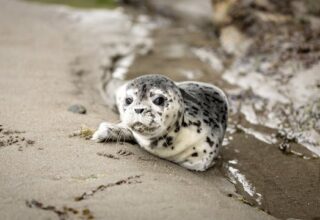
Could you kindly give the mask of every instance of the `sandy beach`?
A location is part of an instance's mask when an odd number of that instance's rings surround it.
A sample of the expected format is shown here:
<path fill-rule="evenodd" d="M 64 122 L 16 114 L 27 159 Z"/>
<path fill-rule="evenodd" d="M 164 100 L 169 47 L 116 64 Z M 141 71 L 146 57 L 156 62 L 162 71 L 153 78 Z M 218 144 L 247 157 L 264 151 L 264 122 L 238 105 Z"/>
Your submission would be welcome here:
<path fill-rule="evenodd" d="M 2 145 L 0 149 L 0 207 L 1 219 L 163 219 L 274 219 L 263 211 L 245 204 L 231 195 L 235 194 L 235 188 L 216 168 L 204 173 L 191 172 L 166 161 L 153 157 L 136 146 L 128 144 L 98 144 L 80 137 L 69 137 L 83 125 L 94 128 L 102 121 L 116 121 L 118 116 L 106 107 L 97 87 L 100 77 L 100 68 L 104 61 L 96 59 L 101 52 L 92 41 L 93 37 L 102 37 L 84 29 L 80 29 L 75 22 L 80 14 L 69 14 L 68 10 L 58 6 L 39 5 L 25 2 L 1 0 L 0 22 L 0 138 Z M 124 42 L 131 40 L 123 37 L 126 33 L 127 28 L 110 27 L 105 43 L 116 45 L 118 41 Z M 80 104 L 86 107 L 87 113 L 82 115 L 68 111 L 69 105 Z M 110 12 L 115 21 L 124 22 L 119 18 Z M 103 52 L 109 55 L 113 52 L 106 49 Z"/>
<path fill-rule="evenodd" d="M 318 219 L 320 215 L 320 46 L 320 4 L 313 0 L 303 2 L 287 0 L 279 1 L 240 1 L 235 5 L 233 1 L 153 0 L 138 1 L 131 0 L 112 8 L 74 8 L 69 6 L 14 0 L 0 0 L 0 162 L 0 219 L 224 219 Z M 127 143 L 95 143 L 88 138 L 102 121 L 119 122 L 111 96 L 118 85 L 127 80 L 149 73 L 163 74 L 176 81 L 195 80 L 214 84 L 225 91 L 230 101 L 230 117 L 221 155 L 216 166 L 205 172 L 192 172 L 167 161 L 152 156 L 135 145 Z"/>

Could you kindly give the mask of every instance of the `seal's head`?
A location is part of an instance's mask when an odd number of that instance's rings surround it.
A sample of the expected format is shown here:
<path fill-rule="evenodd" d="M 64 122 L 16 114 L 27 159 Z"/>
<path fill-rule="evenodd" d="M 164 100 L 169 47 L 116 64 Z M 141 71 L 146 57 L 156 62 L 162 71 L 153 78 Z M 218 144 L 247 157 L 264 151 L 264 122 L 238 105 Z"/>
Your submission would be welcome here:
<path fill-rule="evenodd" d="M 178 123 L 182 116 L 184 108 L 183 99 L 179 89 L 172 80 L 160 75 L 146 75 L 135 79 L 124 86 L 117 94 L 117 101 L 119 109 L 121 121 L 134 132 L 150 138 L 164 135 L 176 123 Z"/>

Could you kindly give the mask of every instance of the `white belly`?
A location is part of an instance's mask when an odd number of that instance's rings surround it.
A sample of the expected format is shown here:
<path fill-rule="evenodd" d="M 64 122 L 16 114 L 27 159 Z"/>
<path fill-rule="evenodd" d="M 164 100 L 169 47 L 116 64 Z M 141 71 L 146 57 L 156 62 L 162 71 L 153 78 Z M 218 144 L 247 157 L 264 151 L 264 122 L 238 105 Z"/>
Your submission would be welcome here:
<path fill-rule="evenodd" d="M 202 145 L 206 138 L 207 134 L 205 131 L 200 132 L 202 133 L 197 133 L 197 128 L 192 126 L 186 128 L 182 127 L 179 132 L 175 134 L 175 140 L 172 145 L 174 149 L 169 148 L 157 147 L 153 148 L 153 149 L 147 146 L 144 146 L 145 149 L 151 153 L 158 156 L 178 163 L 185 160 L 188 156 L 189 157 L 192 152 L 194 147 L 196 147 L 196 148 L 200 145 Z"/>

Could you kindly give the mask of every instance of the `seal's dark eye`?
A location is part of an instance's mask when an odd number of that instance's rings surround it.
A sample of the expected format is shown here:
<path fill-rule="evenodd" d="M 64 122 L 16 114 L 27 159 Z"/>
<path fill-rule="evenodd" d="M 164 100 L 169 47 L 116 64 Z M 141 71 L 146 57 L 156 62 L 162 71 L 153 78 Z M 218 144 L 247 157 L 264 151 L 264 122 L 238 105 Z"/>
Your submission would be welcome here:
<path fill-rule="evenodd" d="M 165 97 L 161 97 L 161 96 L 153 100 L 153 102 L 155 105 L 159 105 L 159 106 L 164 104 L 165 99 L 163 98 Z"/>
<path fill-rule="evenodd" d="M 125 101 L 126 105 L 130 105 L 133 101 L 133 99 L 129 97 L 125 99 Z"/>

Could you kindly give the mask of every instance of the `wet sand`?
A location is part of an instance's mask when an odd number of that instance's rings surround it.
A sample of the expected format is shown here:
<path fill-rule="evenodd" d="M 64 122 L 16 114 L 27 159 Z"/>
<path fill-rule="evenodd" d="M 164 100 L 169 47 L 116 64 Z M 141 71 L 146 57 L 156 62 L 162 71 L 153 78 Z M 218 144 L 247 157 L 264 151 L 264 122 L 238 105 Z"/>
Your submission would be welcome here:
<path fill-rule="evenodd" d="M 1 0 L 0 19 L 0 130 L 0 159 L 2 163 L 0 170 L 0 207 L 1 219 L 172 219 L 273 219 L 273 217 L 230 196 L 235 194 L 234 186 L 221 175 L 218 169 L 213 169 L 205 173 L 190 172 L 169 162 L 161 160 L 150 155 L 133 145 L 125 144 L 97 144 L 79 137 L 70 135 L 84 124 L 94 129 L 102 120 L 116 121 L 118 116 L 105 106 L 98 89 L 102 70 L 109 62 L 115 47 L 133 42 L 126 22 L 128 18 L 119 11 L 105 12 L 114 25 L 98 26 L 92 25 L 92 20 L 84 18 L 82 13 L 58 6 L 39 5 L 23 2 Z M 68 108 L 74 104 L 81 104 L 86 107 L 87 113 L 83 115 L 69 112 Z"/>

